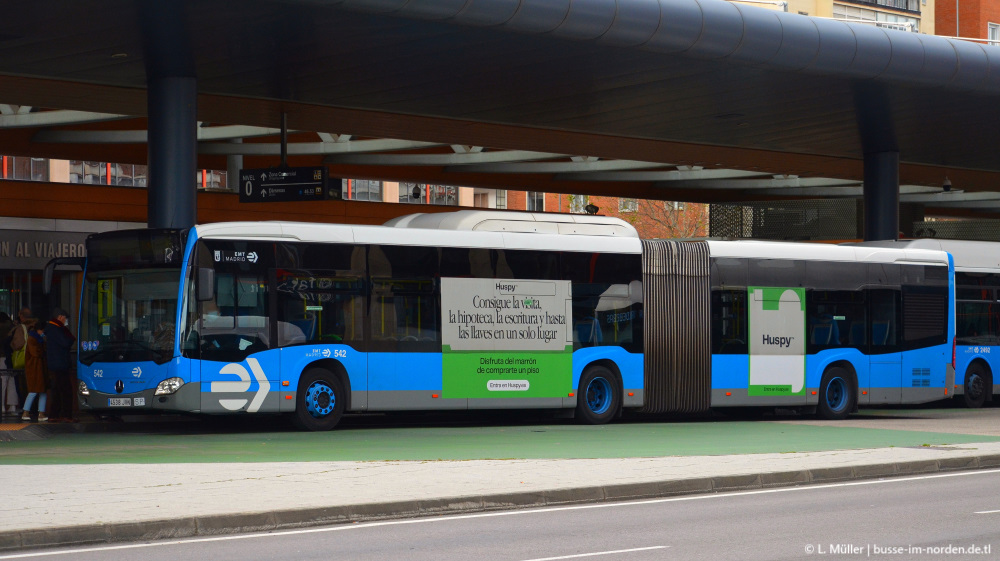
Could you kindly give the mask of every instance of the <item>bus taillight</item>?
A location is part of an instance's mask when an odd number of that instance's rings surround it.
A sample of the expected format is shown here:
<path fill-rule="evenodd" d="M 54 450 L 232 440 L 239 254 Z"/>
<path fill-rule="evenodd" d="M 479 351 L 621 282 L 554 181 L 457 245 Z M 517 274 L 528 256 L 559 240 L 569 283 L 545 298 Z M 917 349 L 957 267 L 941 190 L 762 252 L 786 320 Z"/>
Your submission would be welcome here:
<path fill-rule="evenodd" d="M 952 355 L 951 364 L 952 368 L 955 369 L 956 365 L 957 341 L 957 337 L 953 337 Z"/>

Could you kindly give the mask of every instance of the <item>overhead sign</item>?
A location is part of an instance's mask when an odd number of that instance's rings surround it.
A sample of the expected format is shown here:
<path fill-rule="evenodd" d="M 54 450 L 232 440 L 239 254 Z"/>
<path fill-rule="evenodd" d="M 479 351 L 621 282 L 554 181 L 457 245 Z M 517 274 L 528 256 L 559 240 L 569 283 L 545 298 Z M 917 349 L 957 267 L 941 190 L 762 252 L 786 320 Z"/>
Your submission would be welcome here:
<path fill-rule="evenodd" d="M 240 171 L 240 202 L 271 202 L 310 201 L 334 199 L 340 199 L 342 192 L 340 179 L 329 180 L 326 167 L 300 167 L 296 168 L 282 167 L 284 168 L 246 169 Z"/>

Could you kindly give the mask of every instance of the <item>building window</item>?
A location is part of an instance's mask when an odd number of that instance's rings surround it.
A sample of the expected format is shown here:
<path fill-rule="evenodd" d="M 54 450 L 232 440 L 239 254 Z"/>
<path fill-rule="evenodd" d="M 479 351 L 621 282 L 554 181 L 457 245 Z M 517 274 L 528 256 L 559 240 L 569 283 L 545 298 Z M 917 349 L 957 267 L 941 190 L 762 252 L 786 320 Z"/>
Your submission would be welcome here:
<path fill-rule="evenodd" d="M 666 201 L 664 203 L 666 210 L 679 211 L 684 211 L 687 205 L 683 202 L 677 201 Z"/>
<path fill-rule="evenodd" d="M 879 27 L 914 32 L 919 32 L 921 19 L 892 13 L 835 3 L 832 10 L 833 18 L 852 22 L 873 24 Z M 893 0 L 889 3 L 906 4 L 908 0 Z M 885 5 L 889 7 L 895 7 L 880 0 L 877 5 Z M 920 11 L 913 1 L 911 11 Z M 874 2 L 861 2 L 859 3 L 874 5 Z M 899 9 L 910 9 L 904 7 Z"/>
<path fill-rule="evenodd" d="M 413 204 L 429 204 L 453 206 L 458 206 L 458 188 L 453 186 L 420 184 L 414 183 L 407 183 L 401 182 L 399 185 L 399 202 Z"/>
<path fill-rule="evenodd" d="M 452 206 L 458 206 L 458 190 L 456 186 L 438 185 L 427 185 L 426 188 L 429 193 L 429 204 Z"/>
<path fill-rule="evenodd" d="M 1000 24 L 992 23 L 988 23 L 988 39 L 992 45 L 1000 44 Z"/>
<path fill-rule="evenodd" d="M 398 184 L 399 192 L 399 203 L 419 204 L 423 202 L 423 198 L 425 193 L 422 185 L 414 183 L 401 182 Z"/>
<path fill-rule="evenodd" d="M 638 209 L 638 200 L 634 198 L 619 198 L 619 212 L 636 212 Z"/>
<path fill-rule="evenodd" d="M 491 189 L 475 189 L 473 197 L 473 206 L 477 208 L 505 208 L 506 191 Z"/>
<path fill-rule="evenodd" d="M 530 191 L 526 193 L 527 197 L 526 210 L 532 212 L 540 212 L 544 211 L 544 192 L 532 192 Z"/>
<path fill-rule="evenodd" d="M 585 208 L 589 203 L 589 196 L 585 195 L 569 195 L 570 202 L 569 207 L 570 212 L 573 213 L 581 214 L 585 213 Z"/>
<path fill-rule="evenodd" d="M 381 181 L 361 180 L 356 180 L 347 179 L 342 180 L 344 192 L 347 196 L 345 198 L 350 200 L 363 201 L 375 201 L 379 202 L 383 201 L 382 194 L 383 185 Z"/>

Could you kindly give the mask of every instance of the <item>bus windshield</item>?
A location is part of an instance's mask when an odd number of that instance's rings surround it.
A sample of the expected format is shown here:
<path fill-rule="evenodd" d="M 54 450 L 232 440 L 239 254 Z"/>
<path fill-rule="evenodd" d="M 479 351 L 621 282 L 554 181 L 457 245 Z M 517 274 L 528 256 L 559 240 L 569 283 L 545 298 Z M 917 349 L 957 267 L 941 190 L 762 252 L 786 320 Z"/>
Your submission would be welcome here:
<path fill-rule="evenodd" d="M 152 361 L 163 364 L 173 358 L 175 346 L 175 326 L 181 275 L 181 237 L 177 231 L 126 231 L 91 237 L 88 241 L 88 263 L 81 305 L 80 346 L 80 362 L 89 365 L 95 362 L 129 362 Z"/>

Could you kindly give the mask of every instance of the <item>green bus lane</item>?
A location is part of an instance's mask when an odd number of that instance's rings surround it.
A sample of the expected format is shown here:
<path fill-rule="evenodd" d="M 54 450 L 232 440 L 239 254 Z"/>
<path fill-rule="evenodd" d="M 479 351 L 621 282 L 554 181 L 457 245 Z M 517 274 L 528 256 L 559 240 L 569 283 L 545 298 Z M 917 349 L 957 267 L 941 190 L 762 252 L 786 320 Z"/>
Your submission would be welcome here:
<path fill-rule="evenodd" d="M 779 453 L 894 447 L 920 447 L 1000 440 L 1000 436 L 845 426 L 837 423 L 806 424 L 766 421 L 706 421 L 629 422 L 598 426 L 581 426 L 568 421 L 532 424 L 474 426 L 371 426 L 348 422 L 332 432 L 311 433 L 265 428 L 235 431 L 194 422 L 145 430 L 51 431 L 36 426 L 34 433 L 48 432 L 38 440 L 18 439 L 0 442 L 0 464 L 54 464 L 273 462 L 516 459 L 574 459 Z"/>

